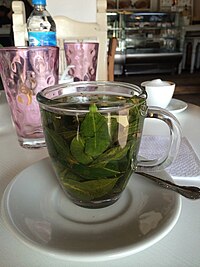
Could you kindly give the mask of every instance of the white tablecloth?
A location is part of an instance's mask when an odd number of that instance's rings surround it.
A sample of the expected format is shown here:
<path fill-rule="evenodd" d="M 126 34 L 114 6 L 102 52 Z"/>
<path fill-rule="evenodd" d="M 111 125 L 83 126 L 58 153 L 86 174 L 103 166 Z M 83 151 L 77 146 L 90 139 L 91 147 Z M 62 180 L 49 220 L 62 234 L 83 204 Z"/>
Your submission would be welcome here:
<path fill-rule="evenodd" d="M 161 240 L 149 248 L 131 256 L 111 261 L 86 263 L 65 261 L 35 250 L 18 240 L 4 225 L 1 217 L 0 220 L 0 267 L 65 267 L 78 267 L 76 266 L 87 267 L 93 266 L 100 267 L 106 266 L 113 267 L 130 267 L 139 266 L 144 267 L 148 266 L 159 267 L 200 267 L 200 255 L 199 251 L 200 245 L 200 200 L 192 201 L 182 197 L 182 208 L 180 216 L 177 223 L 170 233 Z M 1 96 L 0 101 L 0 200 L 7 185 L 13 178 L 17 174 L 25 168 L 35 162 L 47 156 L 47 149 L 33 150 L 27 150 L 20 147 L 17 141 L 17 138 L 11 122 L 9 110 L 4 97 Z M 183 112 L 176 115 L 182 126 L 183 130 L 183 134 L 189 141 L 199 158 L 200 156 L 200 107 L 189 104 L 188 109 Z M 187 180 L 183 179 L 182 182 L 179 176 L 178 182 L 181 183 L 195 184 L 200 187 L 200 176 L 196 177 L 191 177 Z M 161 134 L 157 127 L 149 127 L 146 125 L 144 131 L 148 134 Z"/>

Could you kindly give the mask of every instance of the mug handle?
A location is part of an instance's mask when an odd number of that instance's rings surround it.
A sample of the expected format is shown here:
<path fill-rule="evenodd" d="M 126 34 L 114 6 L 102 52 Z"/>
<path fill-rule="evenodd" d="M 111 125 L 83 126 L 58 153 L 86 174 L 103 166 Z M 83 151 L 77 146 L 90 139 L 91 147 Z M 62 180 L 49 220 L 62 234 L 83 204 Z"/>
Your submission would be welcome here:
<path fill-rule="evenodd" d="M 156 107 L 151 107 L 147 109 L 147 114 L 146 118 L 152 118 L 160 120 L 166 123 L 169 129 L 170 133 L 170 138 L 169 147 L 167 153 L 163 157 L 156 159 L 151 160 L 145 159 L 138 160 L 137 165 L 137 172 L 157 171 L 162 170 L 170 165 L 176 157 L 178 153 L 181 141 L 182 133 L 181 127 L 178 121 L 175 116 L 164 109 Z"/>

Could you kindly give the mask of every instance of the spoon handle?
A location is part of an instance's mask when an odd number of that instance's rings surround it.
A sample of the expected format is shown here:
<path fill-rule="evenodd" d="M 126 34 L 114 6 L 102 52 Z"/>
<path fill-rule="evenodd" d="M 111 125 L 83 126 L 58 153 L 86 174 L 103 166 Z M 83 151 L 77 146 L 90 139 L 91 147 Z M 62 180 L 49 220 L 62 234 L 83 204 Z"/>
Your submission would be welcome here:
<path fill-rule="evenodd" d="M 161 186 L 167 189 L 172 190 L 178 193 L 187 198 L 195 200 L 196 199 L 200 199 L 200 188 L 193 186 L 181 186 L 173 183 L 167 180 L 164 180 L 155 176 L 142 172 L 134 172 L 145 177 L 155 182 Z"/>

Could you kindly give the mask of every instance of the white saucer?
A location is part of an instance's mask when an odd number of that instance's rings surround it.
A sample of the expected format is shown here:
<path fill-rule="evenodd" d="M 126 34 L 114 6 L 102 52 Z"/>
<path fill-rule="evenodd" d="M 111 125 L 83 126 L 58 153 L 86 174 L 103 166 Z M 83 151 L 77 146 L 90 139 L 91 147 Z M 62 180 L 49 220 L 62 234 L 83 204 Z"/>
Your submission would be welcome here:
<path fill-rule="evenodd" d="M 69 260 L 80 261 L 91 261 L 110 260 L 130 255 L 141 251 L 157 242 L 170 232 L 176 223 L 180 214 L 181 206 L 181 201 L 179 195 L 171 191 L 161 188 L 152 182 L 140 176 L 136 175 L 130 179 L 127 188 L 118 202 L 109 207 L 98 209 L 87 209 L 79 207 L 71 203 L 60 188 L 57 182 L 49 159 L 44 159 L 27 168 L 18 175 L 11 182 L 4 193 L 2 204 L 2 211 L 4 222 L 15 235 L 26 244 L 35 249 L 53 256 Z M 160 176 L 169 178 L 165 172 L 161 172 Z"/>
<path fill-rule="evenodd" d="M 172 113 L 178 113 L 184 111 L 188 106 L 189 105 L 185 102 L 184 101 L 172 98 L 172 99 L 166 109 Z"/>

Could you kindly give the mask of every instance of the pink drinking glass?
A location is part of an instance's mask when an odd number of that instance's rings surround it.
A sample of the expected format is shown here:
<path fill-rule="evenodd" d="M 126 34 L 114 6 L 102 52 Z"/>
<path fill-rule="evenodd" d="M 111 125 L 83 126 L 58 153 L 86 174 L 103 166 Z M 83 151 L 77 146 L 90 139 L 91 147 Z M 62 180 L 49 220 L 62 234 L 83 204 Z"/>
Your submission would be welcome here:
<path fill-rule="evenodd" d="M 0 48 L 0 68 L 2 80 L 8 103 L 11 111 L 12 119 L 13 120 L 20 145 L 25 148 L 39 148 L 45 146 L 45 141 L 41 121 L 39 106 L 36 97 L 37 93 L 46 87 L 57 84 L 58 83 L 59 51 L 59 47 L 47 47 L 8 47 Z"/>
<path fill-rule="evenodd" d="M 75 82 L 76 81 L 95 81 L 96 79 L 97 64 L 98 58 L 99 43 L 97 42 L 88 42 L 84 41 L 80 42 L 75 42 L 65 41 L 64 44 L 65 53 L 66 57 L 67 65 L 71 65 L 73 66 L 69 71 L 69 75 L 73 77 Z"/>

